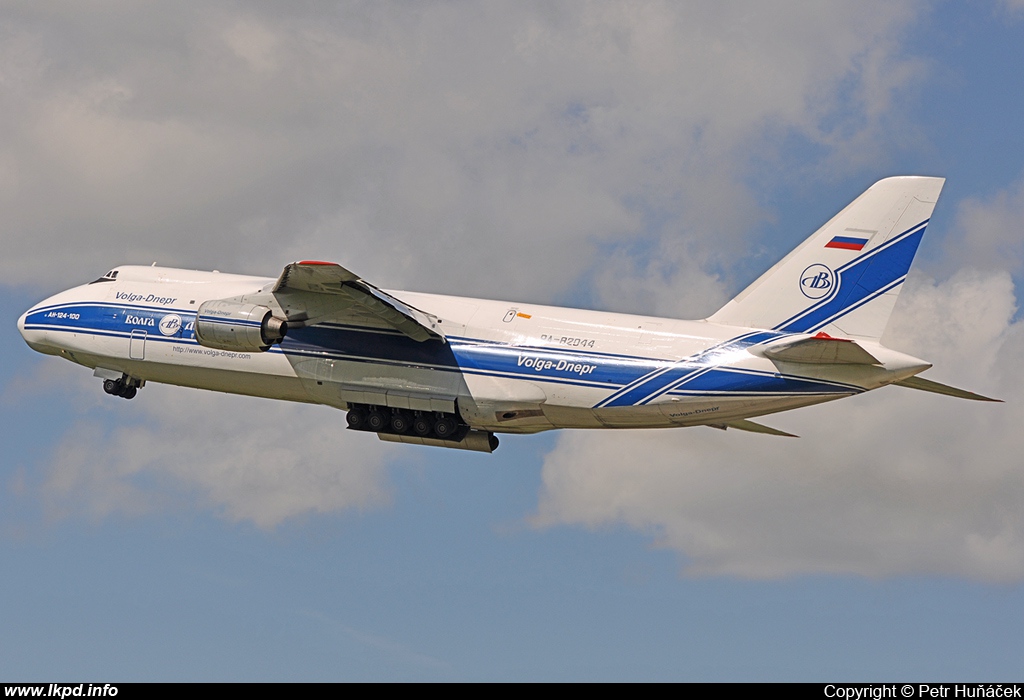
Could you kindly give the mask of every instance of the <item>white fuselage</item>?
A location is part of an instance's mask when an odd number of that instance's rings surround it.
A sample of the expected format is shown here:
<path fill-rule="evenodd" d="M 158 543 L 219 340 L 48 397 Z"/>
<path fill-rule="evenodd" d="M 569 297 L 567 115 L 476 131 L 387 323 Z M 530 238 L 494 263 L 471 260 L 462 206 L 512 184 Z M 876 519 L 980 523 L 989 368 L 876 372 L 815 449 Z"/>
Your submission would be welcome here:
<path fill-rule="evenodd" d="M 30 347 L 99 370 L 122 373 L 141 382 L 156 382 L 293 401 L 321 403 L 345 409 L 356 404 L 457 412 L 469 427 L 490 432 L 526 433 L 555 428 L 643 428 L 716 424 L 817 403 L 877 388 L 920 372 L 928 364 L 874 344 L 871 349 L 879 365 L 790 365 L 774 362 L 758 353 L 764 344 L 802 335 L 708 323 L 397 291 L 388 294 L 436 317 L 445 340 L 417 341 L 368 317 L 365 323 L 326 323 L 295 330 L 266 352 L 233 352 L 205 347 L 196 341 L 193 326 L 197 309 L 204 301 L 265 293 L 275 279 L 208 272 L 124 266 L 117 278 L 76 287 L 51 297 L 22 315 L 18 325 Z"/>

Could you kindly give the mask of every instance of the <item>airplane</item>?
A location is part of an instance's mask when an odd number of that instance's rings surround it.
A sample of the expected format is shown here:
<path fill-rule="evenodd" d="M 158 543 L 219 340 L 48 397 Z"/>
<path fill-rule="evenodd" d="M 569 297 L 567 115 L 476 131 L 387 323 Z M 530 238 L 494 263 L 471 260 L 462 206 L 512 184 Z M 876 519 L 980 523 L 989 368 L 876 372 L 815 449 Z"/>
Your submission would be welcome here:
<path fill-rule="evenodd" d="M 25 312 L 17 324 L 30 348 L 92 368 L 108 394 L 131 400 L 148 381 L 330 406 L 347 411 L 347 428 L 376 433 L 381 440 L 490 452 L 498 446 L 497 434 L 527 434 L 554 429 L 649 428 L 704 426 L 792 436 L 750 418 L 856 395 L 890 384 L 972 400 L 998 401 L 916 376 L 932 364 L 881 345 L 880 340 L 944 184 L 943 178 L 906 176 L 881 179 L 708 319 L 692 321 L 380 289 L 339 264 L 314 260 L 288 263 L 277 278 L 143 266 L 121 265 L 89 283 L 56 294 Z"/>

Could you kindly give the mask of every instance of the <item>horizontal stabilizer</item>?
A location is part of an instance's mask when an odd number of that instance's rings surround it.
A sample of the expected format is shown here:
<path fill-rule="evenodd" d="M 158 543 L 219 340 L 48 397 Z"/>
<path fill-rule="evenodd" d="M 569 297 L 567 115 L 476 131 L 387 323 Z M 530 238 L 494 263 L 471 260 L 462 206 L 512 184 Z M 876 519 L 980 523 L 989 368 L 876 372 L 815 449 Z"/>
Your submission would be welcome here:
<path fill-rule="evenodd" d="M 855 341 L 846 339 L 837 339 L 820 332 L 814 337 L 773 344 L 762 350 L 763 355 L 769 359 L 787 362 L 819 364 L 847 364 L 876 365 L 880 364 L 879 360 L 869 353 Z"/>
<path fill-rule="evenodd" d="M 987 397 L 968 391 L 960 389 L 915 376 L 895 382 L 895 385 L 966 399 L 972 400 L 994 402 L 1003 402 L 1002 400 Z"/>
<path fill-rule="evenodd" d="M 727 423 L 713 424 L 709 427 L 713 427 L 724 430 L 731 428 L 744 431 L 765 434 L 788 437 L 798 437 L 798 436 L 745 419 L 738 419 Z"/>

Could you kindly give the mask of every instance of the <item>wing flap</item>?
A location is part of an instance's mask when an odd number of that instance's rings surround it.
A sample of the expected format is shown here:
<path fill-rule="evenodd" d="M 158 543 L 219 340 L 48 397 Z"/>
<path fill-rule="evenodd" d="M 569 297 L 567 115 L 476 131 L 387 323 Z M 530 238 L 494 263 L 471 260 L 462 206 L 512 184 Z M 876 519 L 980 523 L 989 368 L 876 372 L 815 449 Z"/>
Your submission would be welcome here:
<path fill-rule="evenodd" d="M 367 282 L 339 264 L 319 261 L 303 261 L 287 264 L 272 290 L 274 294 L 298 291 L 340 296 L 345 298 L 347 305 L 354 304 L 399 331 L 419 342 L 435 339 L 444 341 L 443 335 L 436 330 L 436 318 L 409 305 Z"/>

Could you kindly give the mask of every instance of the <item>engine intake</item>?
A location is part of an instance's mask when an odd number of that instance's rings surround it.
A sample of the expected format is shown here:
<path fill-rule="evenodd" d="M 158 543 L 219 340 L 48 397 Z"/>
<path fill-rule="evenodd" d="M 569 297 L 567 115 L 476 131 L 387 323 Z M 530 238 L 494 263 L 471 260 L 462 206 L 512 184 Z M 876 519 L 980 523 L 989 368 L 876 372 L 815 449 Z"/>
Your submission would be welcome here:
<path fill-rule="evenodd" d="M 247 304 L 223 300 L 213 300 L 202 303 L 198 309 L 195 324 L 195 337 L 202 346 L 218 349 L 243 352 L 262 352 L 268 350 L 273 344 L 281 342 L 287 333 L 288 328 L 286 320 L 273 316 L 273 312 L 266 306 Z"/>

